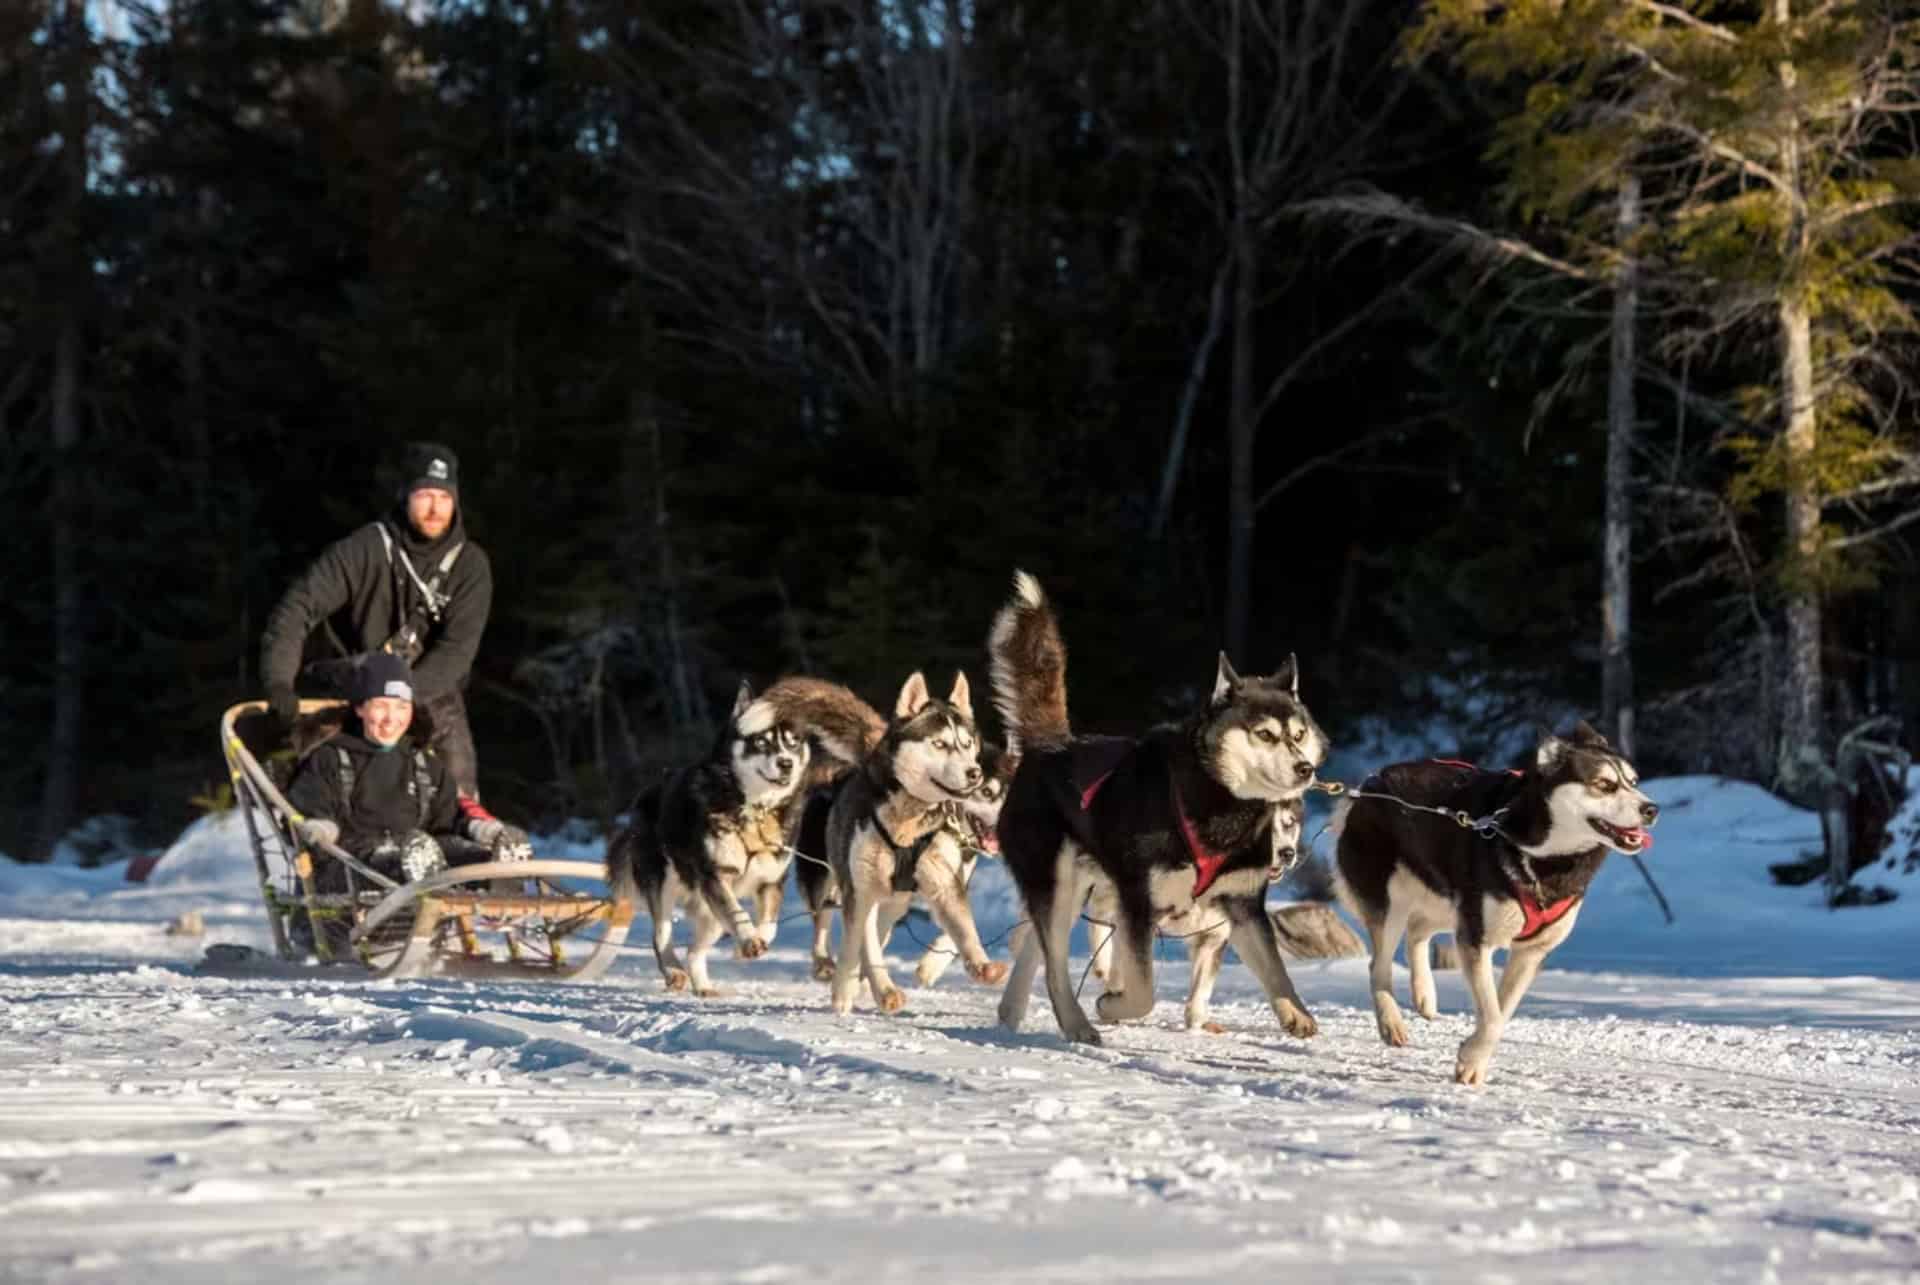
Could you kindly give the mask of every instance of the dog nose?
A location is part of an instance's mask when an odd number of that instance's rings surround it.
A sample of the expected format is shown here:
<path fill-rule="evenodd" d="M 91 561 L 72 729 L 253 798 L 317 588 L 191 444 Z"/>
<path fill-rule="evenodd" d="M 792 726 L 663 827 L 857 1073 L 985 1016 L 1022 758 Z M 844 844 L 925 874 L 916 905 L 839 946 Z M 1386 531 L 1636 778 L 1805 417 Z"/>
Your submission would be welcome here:
<path fill-rule="evenodd" d="M 1641 805 L 1639 810 L 1643 824 L 1652 825 L 1659 814 L 1659 807 L 1650 801 Z"/>
<path fill-rule="evenodd" d="M 776 759 L 776 767 L 783 773 L 790 771 L 794 767 L 794 762 L 792 758 L 787 756 L 781 756 Z"/>
<path fill-rule="evenodd" d="M 1277 855 L 1282 862 L 1289 862 L 1293 861 L 1296 855 L 1296 849 L 1291 846 L 1278 849 Z"/>
<path fill-rule="evenodd" d="M 967 766 L 965 778 L 971 785 L 976 785 L 981 781 L 983 774 L 982 769 L 976 764 Z"/>
<path fill-rule="evenodd" d="M 1297 776 L 1305 777 L 1313 775 L 1316 769 L 1312 762 L 1305 760 L 1297 760 L 1294 764 L 1294 770 Z"/>

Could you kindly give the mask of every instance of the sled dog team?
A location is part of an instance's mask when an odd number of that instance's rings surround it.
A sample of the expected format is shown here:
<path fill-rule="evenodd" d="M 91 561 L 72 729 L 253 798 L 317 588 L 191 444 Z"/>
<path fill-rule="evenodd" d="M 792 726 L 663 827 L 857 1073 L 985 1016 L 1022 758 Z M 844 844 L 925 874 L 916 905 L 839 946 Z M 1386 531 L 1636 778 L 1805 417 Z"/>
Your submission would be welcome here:
<path fill-rule="evenodd" d="M 914 970 L 920 986 L 932 985 L 956 956 L 975 982 L 1005 985 L 998 1016 L 1011 1029 L 1021 1025 L 1037 972 L 1065 1036 L 1097 1045 L 1101 1037 L 1077 997 L 1068 944 L 1075 921 L 1088 918 L 1100 1022 L 1139 1020 L 1152 1009 L 1155 932 L 1188 938 L 1192 963 L 1186 1026 L 1214 1031 L 1207 1005 L 1228 943 L 1257 977 L 1281 1026 L 1303 1039 L 1318 1028 L 1288 975 L 1264 901 L 1267 885 L 1290 865 L 1300 839 L 1303 800 L 1329 748 L 1300 694 L 1300 672 L 1292 656 L 1272 675 L 1239 675 L 1223 654 L 1205 706 L 1135 738 L 1076 735 L 1069 724 L 1061 628 L 1038 582 L 1021 571 L 988 636 L 992 698 L 1008 734 L 1004 747 L 981 742 L 969 680 L 960 673 L 943 699 L 916 672 L 905 680 L 886 719 L 837 683 L 787 677 L 756 695 L 744 684 L 713 750 L 642 792 L 607 858 L 619 894 L 644 900 L 665 987 L 716 996 L 707 957 L 725 934 L 742 960 L 762 956 L 773 942 L 790 867 L 813 919 L 813 968 L 840 1014 L 852 1012 L 862 983 L 881 1012 L 900 1012 L 906 999 L 884 964 L 883 944 L 917 899 L 941 930 Z M 1584 722 L 1568 738 L 1545 734 L 1525 770 L 1495 772 L 1445 760 L 1396 764 L 1374 774 L 1335 810 L 1337 891 L 1372 940 L 1372 1000 L 1381 1039 L 1405 1046 L 1409 1031 L 1391 990 L 1393 954 L 1404 938 L 1414 1012 L 1437 1017 L 1428 943 L 1435 933 L 1453 933 L 1478 1019 L 1455 1063 L 1460 1083 L 1483 1084 L 1494 1047 L 1545 956 L 1571 933 L 1584 893 L 1608 853 L 1644 850 L 1659 808 L 1639 790 L 1636 770 Z M 967 886 L 979 855 L 998 851 L 1025 905 L 1008 964 L 989 960 L 972 917 Z M 673 944 L 673 912 L 684 906 L 692 935 L 683 960 Z M 833 910 L 843 920 L 837 958 L 829 952 Z M 1491 953 L 1510 951 L 1497 984 Z"/>

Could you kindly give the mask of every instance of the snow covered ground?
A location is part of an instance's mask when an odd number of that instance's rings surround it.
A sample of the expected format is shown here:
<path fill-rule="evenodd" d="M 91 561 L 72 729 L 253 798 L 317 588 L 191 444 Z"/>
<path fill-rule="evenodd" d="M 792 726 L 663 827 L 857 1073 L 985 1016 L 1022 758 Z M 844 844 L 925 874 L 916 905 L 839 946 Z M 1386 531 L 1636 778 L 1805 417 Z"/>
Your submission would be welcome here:
<path fill-rule="evenodd" d="M 1441 975 L 1442 1018 L 1401 1051 L 1377 1043 L 1360 961 L 1293 965 L 1322 1035 L 1306 1045 L 1282 1035 L 1242 969 L 1229 967 L 1215 1009 L 1226 1036 L 1179 1030 L 1185 960 L 1170 946 L 1158 970 L 1162 1002 L 1145 1024 L 1110 1029 L 1100 1050 L 1065 1045 L 1041 996 L 1023 1034 L 996 1028 L 993 993 L 953 974 L 898 1015 L 836 1019 L 806 970 L 800 921 L 767 960 L 714 966 L 733 997 L 704 1003 L 659 992 L 650 957 L 636 952 L 597 986 L 351 982 L 311 968 L 243 981 L 194 971 L 207 941 L 268 941 L 232 822 L 204 821 L 137 887 L 106 871 L 0 865 L 0 1279 L 120 1281 L 460 1279 L 896 1280 L 1323 1279 L 1402 1281 L 1920 1281 L 1920 880 L 1892 869 L 1869 876 L 1903 892 L 1890 906 L 1827 913 L 1815 892 L 1772 887 L 1763 867 L 1812 841 L 1818 827 L 1753 788 L 1690 777 L 1649 786 L 1667 808 L 1650 861 L 1680 920 L 1665 926 L 1631 863 L 1615 859 L 1509 1032 L 1484 1091 L 1451 1084 L 1452 1053 L 1469 1026 L 1458 978 Z M 998 867 L 984 867 L 976 901 L 990 937 L 1018 914 Z M 207 920 L 205 939 L 165 936 L 165 922 L 191 908 Z M 903 930 L 893 950 L 904 961 L 919 951 Z M 1920 816 L 1902 817 L 1901 855 Z"/>

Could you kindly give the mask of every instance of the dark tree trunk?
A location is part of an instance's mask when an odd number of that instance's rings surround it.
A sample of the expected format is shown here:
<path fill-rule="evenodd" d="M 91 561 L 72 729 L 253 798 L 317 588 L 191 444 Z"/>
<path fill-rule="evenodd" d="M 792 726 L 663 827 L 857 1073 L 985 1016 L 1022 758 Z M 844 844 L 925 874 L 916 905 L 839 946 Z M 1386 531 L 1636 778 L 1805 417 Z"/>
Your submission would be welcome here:
<path fill-rule="evenodd" d="M 51 488 L 49 515 L 52 573 L 52 709 L 36 851 L 45 859 L 70 827 L 75 813 L 80 764 L 86 657 L 79 560 L 79 444 L 81 425 L 82 314 L 87 292 L 87 261 L 81 241 L 87 176 L 87 146 L 90 61 L 83 0 L 66 0 L 59 29 L 65 60 L 61 135 L 67 218 L 64 270 L 56 277 L 56 332 L 51 399 Z"/>
<path fill-rule="evenodd" d="M 1602 723 L 1622 753 L 1631 756 L 1634 751 L 1634 709 L 1631 622 L 1632 463 L 1636 408 L 1634 384 L 1636 297 L 1635 267 L 1631 259 L 1623 257 L 1616 276 L 1612 318 L 1604 533 Z M 1639 219 L 1639 182 L 1629 175 L 1620 189 L 1617 225 L 1618 238 L 1623 250 L 1628 248 Z"/>

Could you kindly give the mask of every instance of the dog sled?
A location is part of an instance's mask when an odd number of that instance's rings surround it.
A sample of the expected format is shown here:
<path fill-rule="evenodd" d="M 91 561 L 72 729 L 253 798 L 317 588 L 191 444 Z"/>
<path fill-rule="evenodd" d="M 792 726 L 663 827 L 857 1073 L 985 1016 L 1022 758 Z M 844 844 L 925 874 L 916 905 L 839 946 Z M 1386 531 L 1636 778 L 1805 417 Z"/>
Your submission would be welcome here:
<path fill-rule="evenodd" d="M 631 923 L 633 906 L 608 891 L 581 891 L 582 882 L 606 888 L 606 873 L 598 862 L 547 859 L 507 862 L 484 860 L 452 866 L 409 883 L 389 877 L 333 844 L 307 844 L 297 834 L 301 818 L 282 794 L 294 764 L 281 729 L 262 700 L 237 704 L 224 713 L 220 735 L 237 806 L 243 816 L 278 957 L 290 963 L 312 954 L 324 963 L 358 965 L 375 977 L 405 978 L 441 976 L 589 981 L 603 973 L 620 952 Z M 338 700 L 301 700 L 302 721 L 343 707 Z"/>

